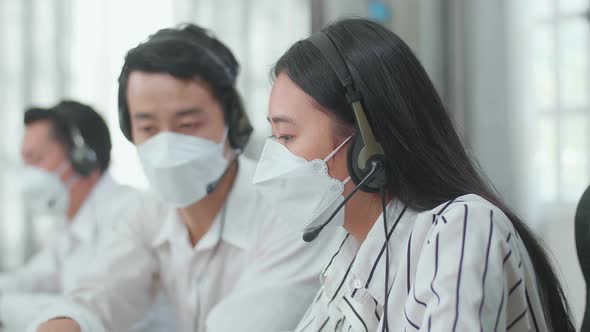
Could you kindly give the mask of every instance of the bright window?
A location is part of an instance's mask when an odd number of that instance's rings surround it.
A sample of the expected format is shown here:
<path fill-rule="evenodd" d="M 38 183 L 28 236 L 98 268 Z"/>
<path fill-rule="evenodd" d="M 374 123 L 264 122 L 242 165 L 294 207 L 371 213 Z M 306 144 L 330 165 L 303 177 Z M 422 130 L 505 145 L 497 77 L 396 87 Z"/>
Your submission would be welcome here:
<path fill-rule="evenodd" d="M 543 201 L 571 203 L 577 201 L 586 187 L 590 184 L 590 23 L 588 14 L 589 0 L 536 0 L 532 7 L 534 18 L 533 61 L 535 88 L 534 107 L 535 111 L 534 124 L 535 129 L 533 162 L 539 178 L 538 194 Z"/>

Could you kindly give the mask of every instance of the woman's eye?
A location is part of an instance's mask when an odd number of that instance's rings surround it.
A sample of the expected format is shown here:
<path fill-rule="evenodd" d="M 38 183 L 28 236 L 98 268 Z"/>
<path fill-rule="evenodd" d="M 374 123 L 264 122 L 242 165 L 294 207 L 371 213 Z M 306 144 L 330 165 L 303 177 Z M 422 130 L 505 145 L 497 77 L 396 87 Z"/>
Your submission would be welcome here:
<path fill-rule="evenodd" d="M 288 143 L 293 137 L 294 136 L 286 135 L 282 135 L 277 138 L 278 140 L 283 142 L 284 143 Z"/>
<path fill-rule="evenodd" d="M 147 127 L 143 127 L 139 128 L 140 131 L 144 133 L 151 133 L 154 129 L 154 127 L 149 126 Z"/>
<path fill-rule="evenodd" d="M 274 135 L 274 134 L 268 137 L 269 138 L 275 141 L 279 141 L 279 142 L 284 144 L 289 142 L 295 136 L 289 135 Z"/>

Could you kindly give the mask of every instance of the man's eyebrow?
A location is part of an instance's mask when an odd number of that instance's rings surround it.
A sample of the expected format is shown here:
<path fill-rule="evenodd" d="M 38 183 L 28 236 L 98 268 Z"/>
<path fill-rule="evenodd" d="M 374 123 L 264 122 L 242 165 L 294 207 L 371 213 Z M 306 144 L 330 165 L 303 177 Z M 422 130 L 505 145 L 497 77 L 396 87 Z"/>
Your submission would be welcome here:
<path fill-rule="evenodd" d="M 155 117 L 153 114 L 145 112 L 136 112 L 138 113 L 134 113 L 133 116 L 134 119 L 154 119 Z"/>
<path fill-rule="evenodd" d="M 192 109 L 181 110 L 176 112 L 174 116 L 177 117 L 182 117 L 190 115 L 202 113 L 203 112 L 201 109 L 197 108 L 190 108 Z"/>

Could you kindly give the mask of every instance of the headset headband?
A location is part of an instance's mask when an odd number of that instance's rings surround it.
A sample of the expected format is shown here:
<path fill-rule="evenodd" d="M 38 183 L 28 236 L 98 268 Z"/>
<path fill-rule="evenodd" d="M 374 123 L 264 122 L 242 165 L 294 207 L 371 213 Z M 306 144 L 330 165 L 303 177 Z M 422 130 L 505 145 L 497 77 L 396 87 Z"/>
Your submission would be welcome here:
<path fill-rule="evenodd" d="M 361 95 L 354 87 L 354 82 L 350 72 L 342 56 L 328 35 L 323 32 L 318 32 L 307 39 L 320 51 L 325 58 L 334 70 L 342 85 L 346 90 L 346 100 L 352 107 L 363 143 L 363 146 L 359 153 L 357 163 L 360 169 L 366 169 L 367 163 L 372 157 L 379 155 L 384 155 L 383 149 L 376 139 L 367 118 L 361 102 Z"/>

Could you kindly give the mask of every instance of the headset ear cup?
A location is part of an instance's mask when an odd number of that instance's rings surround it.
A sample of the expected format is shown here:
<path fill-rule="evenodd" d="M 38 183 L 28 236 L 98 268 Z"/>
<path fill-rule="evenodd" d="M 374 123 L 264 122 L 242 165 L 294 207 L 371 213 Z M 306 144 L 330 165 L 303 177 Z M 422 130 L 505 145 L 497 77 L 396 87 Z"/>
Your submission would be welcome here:
<path fill-rule="evenodd" d="M 359 169 L 357 161 L 360 150 L 362 147 L 362 142 L 358 142 L 361 140 L 358 133 L 353 135 L 352 139 L 347 151 L 347 167 L 352 181 L 356 185 L 362 181 L 363 176 L 363 172 Z M 364 191 L 363 187 L 359 188 Z"/>
<path fill-rule="evenodd" d="M 75 172 L 81 176 L 85 177 L 90 175 L 94 169 L 98 168 L 98 163 L 96 153 L 92 150 L 86 147 L 75 147 L 70 150 L 69 158 L 72 166 Z"/>
<path fill-rule="evenodd" d="M 363 180 L 370 170 L 369 163 L 373 161 L 378 162 L 378 168 L 375 172 L 360 188 L 360 190 L 370 193 L 377 193 L 384 187 L 387 185 L 387 179 L 385 167 L 384 155 L 375 155 L 370 157 L 367 166 L 364 170 L 359 167 L 358 160 L 360 152 L 364 146 L 361 136 L 357 133 L 353 137 L 347 153 L 347 165 L 350 177 L 354 184 L 357 185 Z"/>

